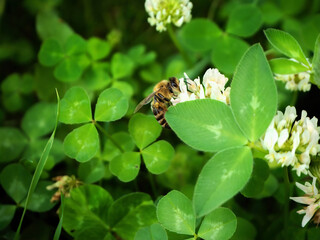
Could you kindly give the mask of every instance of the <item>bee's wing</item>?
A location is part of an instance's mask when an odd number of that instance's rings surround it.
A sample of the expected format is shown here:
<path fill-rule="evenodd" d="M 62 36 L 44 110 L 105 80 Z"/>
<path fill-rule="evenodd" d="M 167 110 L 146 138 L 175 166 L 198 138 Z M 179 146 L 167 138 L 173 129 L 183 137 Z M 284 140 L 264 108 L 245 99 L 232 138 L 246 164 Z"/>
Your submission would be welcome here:
<path fill-rule="evenodd" d="M 154 92 L 152 93 L 140 102 L 135 109 L 134 112 L 135 113 L 141 109 L 141 107 L 151 102 L 153 98 L 157 92 Z"/>

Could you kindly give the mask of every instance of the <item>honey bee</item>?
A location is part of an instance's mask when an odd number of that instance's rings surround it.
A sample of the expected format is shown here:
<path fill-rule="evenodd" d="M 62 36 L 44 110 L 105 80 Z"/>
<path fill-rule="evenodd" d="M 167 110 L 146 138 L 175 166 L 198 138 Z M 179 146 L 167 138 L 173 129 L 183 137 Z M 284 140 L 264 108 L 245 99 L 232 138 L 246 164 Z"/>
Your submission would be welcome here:
<path fill-rule="evenodd" d="M 164 117 L 165 114 L 168 108 L 171 104 L 170 100 L 171 100 L 172 97 L 175 97 L 181 92 L 179 86 L 179 81 L 178 79 L 174 77 L 170 77 L 169 80 L 163 80 L 156 84 L 154 88 L 152 93 L 138 104 L 134 112 L 135 113 L 144 105 L 149 104 L 152 100 L 151 107 L 152 111 L 155 116 L 156 119 L 162 127 L 169 128 L 170 128 Z"/>

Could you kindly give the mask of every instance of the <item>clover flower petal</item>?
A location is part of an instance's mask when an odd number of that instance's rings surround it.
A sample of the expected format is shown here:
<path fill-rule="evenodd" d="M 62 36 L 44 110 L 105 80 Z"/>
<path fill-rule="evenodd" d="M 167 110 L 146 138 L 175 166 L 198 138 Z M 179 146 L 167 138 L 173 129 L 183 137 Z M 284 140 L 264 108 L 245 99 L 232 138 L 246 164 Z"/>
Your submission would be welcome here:
<path fill-rule="evenodd" d="M 295 120 L 297 116 L 295 107 L 287 106 L 285 110 L 285 112 L 283 116 L 286 121 L 290 124 L 291 123 Z"/>
<path fill-rule="evenodd" d="M 280 133 L 280 135 L 278 139 L 278 146 L 281 148 L 285 142 L 286 142 L 289 137 L 289 134 L 288 129 L 283 129 Z"/>
<path fill-rule="evenodd" d="M 266 131 L 263 143 L 264 148 L 266 148 L 267 150 L 271 150 L 275 147 L 274 146 L 278 140 L 278 133 L 275 128 L 270 128 Z"/>
<path fill-rule="evenodd" d="M 302 204 L 306 204 L 309 205 L 314 203 L 315 201 L 315 199 L 314 198 L 306 197 L 290 197 L 290 199 L 294 201 Z"/>

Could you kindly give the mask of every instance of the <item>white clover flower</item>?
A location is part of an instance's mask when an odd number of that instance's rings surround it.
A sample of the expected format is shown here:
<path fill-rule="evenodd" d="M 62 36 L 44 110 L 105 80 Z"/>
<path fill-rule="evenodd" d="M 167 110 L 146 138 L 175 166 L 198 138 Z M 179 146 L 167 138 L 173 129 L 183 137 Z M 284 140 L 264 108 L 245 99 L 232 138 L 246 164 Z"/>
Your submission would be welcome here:
<path fill-rule="evenodd" d="M 218 69 L 210 68 L 205 72 L 205 73 L 203 77 L 203 83 L 205 87 L 205 88 L 209 90 L 208 88 L 212 87 L 213 84 L 218 86 L 219 90 L 224 90 L 225 85 L 228 80 L 224 75 L 220 73 Z"/>
<path fill-rule="evenodd" d="M 189 22 L 191 19 L 191 10 L 193 6 L 189 0 L 145 0 L 145 8 L 149 16 L 148 21 L 151 26 L 156 26 L 156 30 L 160 32 L 167 30 L 166 25 L 173 23 L 175 26 L 179 27 L 185 22 Z"/>
<path fill-rule="evenodd" d="M 305 195 L 301 197 L 290 197 L 290 199 L 299 203 L 309 205 L 303 209 L 299 210 L 297 213 L 301 214 L 305 214 L 302 221 L 302 227 L 304 227 L 311 219 L 319 209 L 320 207 L 320 195 L 318 190 L 316 186 L 316 182 L 317 178 L 310 174 L 309 172 L 309 174 L 312 178 L 312 184 L 308 183 L 310 182 L 305 182 L 305 184 L 303 185 L 297 182 L 296 181 L 296 186 L 300 189 L 305 193 Z"/>
<path fill-rule="evenodd" d="M 301 91 L 305 92 L 310 90 L 311 86 L 310 81 L 310 73 L 306 72 L 300 72 L 302 73 L 294 74 L 275 74 L 275 79 L 283 82 L 286 83 L 285 88 L 292 91 Z"/>
<path fill-rule="evenodd" d="M 316 156 L 320 151 L 320 144 L 318 143 L 320 138 L 320 129 L 317 125 L 317 118 L 309 118 L 306 111 L 302 111 L 301 119 L 297 121 L 296 118 L 297 116 L 295 107 L 288 106 L 286 109 L 284 114 L 279 111 L 270 124 L 260 142 L 263 148 L 268 151 L 268 154 L 264 157 L 271 162 L 275 161 L 282 166 L 292 166 L 299 177 L 301 173 L 307 174 L 311 160 L 311 156 Z"/>
<path fill-rule="evenodd" d="M 172 104 L 175 105 L 178 103 L 198 99 L 214 99 L 225 103 L 230 105 L 230 87 L 225 88 L 225 85 L 228 79 L 216 69 L 208 69 L 203 76 L 203 80 L 202 85 L 199 77 L 193 80 L 191 80 L 185 73 L 185 78 L 179 79 L 179 87 L 181 92 L 178 96 L 171 99 Z"/>

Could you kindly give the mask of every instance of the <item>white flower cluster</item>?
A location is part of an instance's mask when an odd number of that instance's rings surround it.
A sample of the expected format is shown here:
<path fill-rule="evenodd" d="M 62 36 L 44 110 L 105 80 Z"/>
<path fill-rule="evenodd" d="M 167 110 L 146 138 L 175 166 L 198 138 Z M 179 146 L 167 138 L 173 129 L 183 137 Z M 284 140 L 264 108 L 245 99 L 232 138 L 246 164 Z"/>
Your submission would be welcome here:
<path fill-rule="evenodd" d="M 225 84 L 227 83 L 228 79 L 216 69 L 209 68 L 204 74 L 202 84 L 200 83 L 200 79 L 199 77 L 192 81 L 185 73 L 185 78 L 179 78 L 179 85 L 181 92 L 176 98 L 171 99 L 172 104 L 175 105 L 178 103 L 198 99 L 204 99 L 206 98 L 218 100 L 227 104 L 230 104 L 230 87 L 225 88 Z"/>
<path fill-rule="evenodd" d="M 285 75 L 275 74 L 275 79 L 283 82 L 286 83 L 285 88 L 289 90 L 295 91 L 300 90 L 298 91 L 303 91 L 305 92 L 310 90 L 311 86 L 310 81 L 309 83 L 310 78 L 310 74 L 307 72 L 300 72 L 302 73 L 294 74 L 289 74 Z"/>
<path fill-rule="evenodd" d="M 166 31 L 166 25 L 172 23 L 178 27 L 179 27 L 185 22 L 189 22 L 191 19 L 191 15 L 192 3 L 188 0 L 145 0 L 145 8 L 149 16 L 148 21 L 151 26 L 156 26 L 156 30 L 160 32 Z"/>
<path fill-rule="evenodd" d="M 297 182 L 296 181 L 296 186 L 300 189 L 305 193 L 305 195 L 301 197 L 290 197 L 290 199 L 296 201 L 296 202 L 308 205 L 308 206 L 298 211 L 299 214 L 305 214 L 302 221 L 302 227 L 304 227 L 316 213 L 316 215 L 319 215 L 318 209 L 320 209 L 320 195 L 318 190 L 316 186 L 316 182 L 317 178 L 313 176 L 309 173 L 313 179 L 312 184 L 308 183 L 310 182 L 305 182 L 305 184 L 303 185 Z M 319 220 L 318 216 L 315 216 L 314 221 L 319 224 Z"/>
<path fill-rule="evenodd" d="M 261 139 L 261 142 L 264 149 L 268 150 L 269 154 L 265 156 L 270 162 L 275 161 L 283 166 L 292 166 L 294 170 L 296 170 L 298 177 L 301 173 L 307 174 L 310 162 L 311 161 L 310 156 L 315 156 L 320 151 L 319 138 L 320 129 L 317 125 L 318 119 L 314 117 L 311 119 L 307 116 L 307 112 L 303 110 L 299 121 L 295 121 L 297 116 L 295 107 L 288 106 L 286 109 L 284 114 L 279 111 L 270 124 L 265 134 Z"/>

